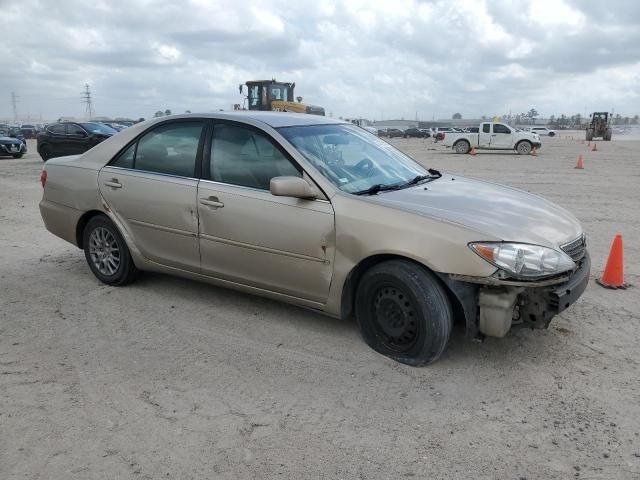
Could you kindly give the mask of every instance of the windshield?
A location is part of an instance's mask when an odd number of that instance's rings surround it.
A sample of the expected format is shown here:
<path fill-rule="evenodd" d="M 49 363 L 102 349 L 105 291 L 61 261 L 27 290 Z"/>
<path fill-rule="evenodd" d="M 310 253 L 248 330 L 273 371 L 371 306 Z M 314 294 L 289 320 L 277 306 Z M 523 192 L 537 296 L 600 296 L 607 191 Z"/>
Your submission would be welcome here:
<path fill-rule="evenodd" d="M 427 170 L 410 158 L 376 136 L 358 127 L 347 125 L 319 125 L 315 126 L 284 127 L 277 130 L 303 154 L 308 161 L 339 189 L 349 193 L 361 192 L 377 185 L 388 186 L 399 186 L 411 181 L 418 176 L 429 176 Z"/>
<path fill-rule="evenodd" d="M 117 133 L 116 130 L 101 123 L 96 123 L 90 122 L 92 123 L 82 123 L 80 124 L 88 131 L 92 133 L 113 134 Z"/>

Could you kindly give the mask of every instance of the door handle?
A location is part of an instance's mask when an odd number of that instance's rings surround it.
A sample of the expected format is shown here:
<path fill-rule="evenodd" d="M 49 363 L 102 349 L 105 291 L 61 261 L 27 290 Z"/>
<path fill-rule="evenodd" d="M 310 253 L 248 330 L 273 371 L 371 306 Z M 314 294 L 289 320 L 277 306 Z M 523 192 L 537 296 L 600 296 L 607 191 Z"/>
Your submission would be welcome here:
<path fill-rule="evenodd" d="M 224 203 L 219 201 L 217 197 L 208 197 L 210 198 L 206 198 L 200 199 L 200 203 L 206 206 L 208 206 L 214 208 L 220 208 L 224 207 Z"/>
<path fill-rule="evenodd" d="M 118 180 L 114 178 L 110 181 L 106 181 L 105 180 L 104 185 L 112 188 L 122 188 L 122 184 L 120 184 Z"/>

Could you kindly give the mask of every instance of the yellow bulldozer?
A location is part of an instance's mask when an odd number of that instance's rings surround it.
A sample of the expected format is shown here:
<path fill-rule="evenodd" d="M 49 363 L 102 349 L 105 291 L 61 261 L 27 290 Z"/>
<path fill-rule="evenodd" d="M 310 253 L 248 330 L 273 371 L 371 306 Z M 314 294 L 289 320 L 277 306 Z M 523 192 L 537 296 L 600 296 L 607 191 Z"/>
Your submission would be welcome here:
<path fill-rule="evenodd" d="M 294 95 L 295 83 L 281 82 L 272 79 L 270 80 L 253 80 L 239 85 L 240 94 L 243 95 L 245 85 L 247 88 L 246 105 L 236 105 L 235 108 L 239 110 L 242 109 L 268 111 L 280 111 L 312 114 L 324 116 L 325 112 L 323 107 L 315 106 L 302 103 L 302 97 L 298 96 L 294 102 Z"/>

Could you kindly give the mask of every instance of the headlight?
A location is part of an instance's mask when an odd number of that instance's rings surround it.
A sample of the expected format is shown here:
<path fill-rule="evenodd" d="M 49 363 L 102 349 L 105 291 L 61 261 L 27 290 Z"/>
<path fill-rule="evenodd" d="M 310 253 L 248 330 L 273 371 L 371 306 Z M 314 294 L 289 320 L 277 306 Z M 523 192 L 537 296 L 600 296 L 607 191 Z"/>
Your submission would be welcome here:
<path fill-rule="evenodd" d="M 479 242 L 469 244 L 470 248 L 485 260 L 517 278 L 526 279 L 532 279 L 561 273 L 573 269 L 576 265 L 566 253 L 542 246 L 516 243 L 497 243 Z"/>

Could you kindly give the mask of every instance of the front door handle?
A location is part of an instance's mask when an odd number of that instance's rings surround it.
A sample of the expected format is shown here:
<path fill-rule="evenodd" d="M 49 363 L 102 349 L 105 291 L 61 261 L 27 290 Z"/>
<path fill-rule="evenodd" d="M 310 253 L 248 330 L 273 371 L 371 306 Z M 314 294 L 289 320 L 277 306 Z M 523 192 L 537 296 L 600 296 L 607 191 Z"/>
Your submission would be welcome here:
<path fill-rule="evenodd" d="M 122 188 L 122 184 L 120 184 L 118 180 L 114 178 L 110 181 L 106 181 L 105 180 L 104 185 L 112 188 Z"/>
<path fill-rule="evenodd" d="M 210 198 L 206 198 L 200 199 L 200 203 L 206 206 L 208 206 L 214 208 L 220 208 L 224 207 L 224 203 L 219 201 L 217 197 L 208 197 Z"/>

